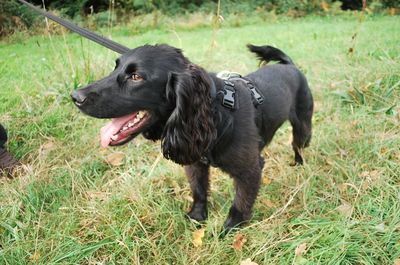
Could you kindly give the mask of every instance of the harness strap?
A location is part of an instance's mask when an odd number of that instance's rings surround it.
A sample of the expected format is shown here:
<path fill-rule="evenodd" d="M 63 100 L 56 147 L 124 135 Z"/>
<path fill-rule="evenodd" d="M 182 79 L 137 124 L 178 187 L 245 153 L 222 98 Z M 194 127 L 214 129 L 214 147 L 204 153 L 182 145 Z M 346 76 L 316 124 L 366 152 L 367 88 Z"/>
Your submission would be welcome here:
<path fill-rule="evenodd" d="M 264 102 L 264 98 L 260 91 L 257 88 L 248 78 L 243 77 L 238 73 L 224 71 L 217 74 L 217 78 L 218 77 L 224 80 L 225 84 L 224 89 L 224 94 L 225 94 L 222 105 L 229 108 L 233 109 L 232 104 L 226 103 L 231 99 L 232 101 L 233 98 L 233 106 L 234 104 L 234 99 L 233 95 L 234 95 L 230 94 L 231 89 L 228 87 L 230 86 L 234 89 L 234 84 L 228 81 L 233 81 L 239 80 L 245 82 L 246 86 L 250 91 L 252 96 L 253 102 L 253 103 L 256 107 Z M 227 87 L 227 81 L 229 84 Z M 231 97 L 231 95 L 232 95 L 232 100 Z"/>
<path fill-rule="evenodd" d="M 255 106 L 260 105 L 264 102 L 264 98 L 261 93 L 253 84 L 250 80 L 242 76 L 238 77 L 235 76 L 235 77 L 230 78 L 230 80 L 240 80 L 244 82 L 249 90 L 250 90 L 252 96 L 253 102 Z"/>

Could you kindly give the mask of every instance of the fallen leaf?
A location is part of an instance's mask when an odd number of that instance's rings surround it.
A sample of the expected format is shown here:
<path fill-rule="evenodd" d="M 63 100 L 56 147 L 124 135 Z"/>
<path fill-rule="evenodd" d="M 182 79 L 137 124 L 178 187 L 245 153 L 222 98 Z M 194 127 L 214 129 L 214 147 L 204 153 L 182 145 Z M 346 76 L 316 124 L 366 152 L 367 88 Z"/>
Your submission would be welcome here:
<path fill-rule="evenodd" d="M 341 157 L 345 157 L 349 154 L 348 153 L 346 150 L 339 148 L 339 152 L 341 156 Z"/>
<path fill-rule="evenodd" d="M 398 259 L 395 259 L 393 264 L 396 265 L 400 265 L 400 258 L 396 258 Z"/>
<path fill-rule="evenodd" d="M 203 228 L 201 229 L 200 229 L 196 231 L 192 232 L 192 242 L 195 247 L 199 247 L 202 246 L 202 238 L 204 237 L 205 229 Z"/>
<path fill-rule="evenodd" d="M 276 203 L 275 203 L 272 201 L 268 199 L 261 199 L 261 203 L 263 204 L 269 208 L 275 208 L 277 207 Z"/>
<path fill-rule="evenodd" d="M 387 147 L 383 147 L 380 149 L 380 153 L 383 155 L 384 155 L 390 151 Z"/>
<path fill-rule="evenodd" d="M 377 231 L 382 233 L 385 232 L 385 224 L 383 223 L 376 225 L 375 228 Z"/>
<path fill-rule="evenodd" d="M 343 193 L 347 191 L 347 185 L 346 185 L 342 183 L 340 184 L 338 184 L 338 188 L 341 193 Z"/>
<path fill-rule="evenodd" d="M 369 180 L 365 180 L 362 184 L 362 186 L 361 186 L 363 190 L 367 190 L 369 187 L 370 181 Z"/>
<path fill-rule="evenodd" d="M 265 185 L 269 185 L 272 181 L 273 180 L 267 177 L 263 177 L 262 179 L 262 183 Z"/>
<path fill-rule="evenodd" d="M 349 204 L 350 203 L 344 202 L 338 207 L 337 208 L 337 209 L 341 215 L 342 214 L 345 217 L 350 217 L 352 215 L 354 208 L 354 207 Z"/>
<path fill-rule="evenodd" d="M 106 162 L 113 166 L 119 166 L 123 164 L 122 162 L 125 157 L 125 154 L 122 152 L 116 152 L 111 154 L 106 157 Z"/>
<path fill-rule="evenodd" d="M 54 142 L 50 140 L 50 141 L 47 142 L 40 146 L 39 151 L 39 155 L 42 156 L 46 156 L 52 151 L 57 148 L 56 147 L 55 142 Z"/>
<path fill-rule="evenodd" d="M 243 245 L 247 242 L 247 238 L 243 234 L 239 233 L 237 234 L 236 234 L 234 238 L 233 247 L 235 250 L 242 251 Z"/>
<path fill-rule="evenodd" d="M 378 170 L 372 170 L 370 173 L 370 177 L 374 179 L 378 179 L 380 176 L 380 171 Z"/>
<path fill-rule="evenodd" d="M 34 252 L 34 254 L 29 258 L 34 262 L 38 262 L 40 258 L 40 254 L 38 252 Z"/>
<path fill-rule="evenodd" d="M 185 196 L 184 194 L 182 198 L 185 200 L 190 201 L 188 202 L 193 202 L 193 197 L 187 194 Z"/>
<path fill-rule="evenodd" d="M 295 250 L 295 254 L 296 256 L 300 256 L 306 252 L 307 244 L 305 243 L 301 243 L 303 244 L 298 245 Z"/>
<path fill-rule="evenodd" d="M 258 265 L 258 264 L 250 260 L 252 259 L 248 258 L 247 259 L 240 262 L 240 265 Z"/>
<path fill-rule="evenodd" d="M 91 199 L 95 199 L 96 201 L 96 199 L 100 201 L 106 201 L 109 197 L 111 194 L 107 192 L 99 191 L 87 191 L 86 193 Z"/>
<path fill-rule="evenodd" d="M 374 170 L 370 171 L 363 171 L 360 175 L 360 177 L 370 177 L 374 179 L 378 179 L 380 174 L 380 171 L 378 170 Z"/>
<path fill-rule="evenodd" d="M 45 150 L 50 150 L 55 148 L 55 143 L 52 141 L 50 141 L 46 143 L 41 146 L 42 149 Z"/>

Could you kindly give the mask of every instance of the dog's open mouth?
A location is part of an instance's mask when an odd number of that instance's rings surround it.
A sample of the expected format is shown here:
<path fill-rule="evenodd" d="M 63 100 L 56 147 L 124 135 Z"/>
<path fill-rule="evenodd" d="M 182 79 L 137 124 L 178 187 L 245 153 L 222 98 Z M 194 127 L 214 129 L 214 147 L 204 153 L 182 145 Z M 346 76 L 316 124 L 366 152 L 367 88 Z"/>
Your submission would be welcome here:
<path fill-rule="evenodd" d="M 101 146 L 103 147 L 119 145 L 126 143 L 132 139 L 138 134 L 140 133 L 142 128 L 146 125 L 151 115 L 146 111 L 140 111 L 121 117 L 117 118 L 113 118 L 111 122 L 101 128 Z"/>

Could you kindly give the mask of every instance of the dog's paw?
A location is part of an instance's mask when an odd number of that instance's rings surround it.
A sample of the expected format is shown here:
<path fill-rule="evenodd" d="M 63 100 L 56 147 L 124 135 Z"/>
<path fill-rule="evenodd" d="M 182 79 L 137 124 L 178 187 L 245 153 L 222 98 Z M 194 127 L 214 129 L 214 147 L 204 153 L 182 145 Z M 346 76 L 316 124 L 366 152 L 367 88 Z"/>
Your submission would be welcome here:
<path fill-rule="evenodd" d="M 187 213 L 187 217 L 192 220 L 194 220 L 200 222 L 205 221 L 207 218 L 208 217 L 207 208 L 206 204 L 195 204 L 197 205 L 193 205 L 193 206 L 189 213 Z"/>
<path fill-rule="evenodd" d="M 229 216 L 228 217 L 224 224 L 222 233 L 220 234 L 223 236 L 224 236 L 229 233 L 232 229 L 236 229 L 243 224 L 249 219 L 247 218 L 245 218 L 244 214 L 239 211 L 234 207 L 233 206 L 230 210 Z M 248 216 L 250 215 L 245 215 Z"/>
<path fill-rule="evenodd" d="M 289 165 L 293 167 L 296 166 L 302 166 L 304 164 L 303 159 L 300 159 L 296 160 L 292 161 L 294 162 L 289 163 Z"/>
<path fill-rule="evenodd" d="M 239 229 L 241 225 L 245 223 L 247 221 L 243 220 L 239 221 L 240 220 L 233 220 L 232 218 L 228 218 L 225 222 L 223 228 L 220 233 L 219 236 L 219 238 L 223 238 L 230 233 L 234 231 Z"/>

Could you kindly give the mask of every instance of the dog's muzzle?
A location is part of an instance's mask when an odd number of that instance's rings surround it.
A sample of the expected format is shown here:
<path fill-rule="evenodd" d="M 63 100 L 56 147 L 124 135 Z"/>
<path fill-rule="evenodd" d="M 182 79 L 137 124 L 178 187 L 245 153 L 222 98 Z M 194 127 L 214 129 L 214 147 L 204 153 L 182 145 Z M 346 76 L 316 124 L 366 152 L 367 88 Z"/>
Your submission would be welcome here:
<path fill-rule="evenodd" d="M 71 93 L 71 97 L 73 101 L 76 106 L 80 107 L 87 101 L 87 97 L 83 93 L 78 90 L 76 90 Z"/>

